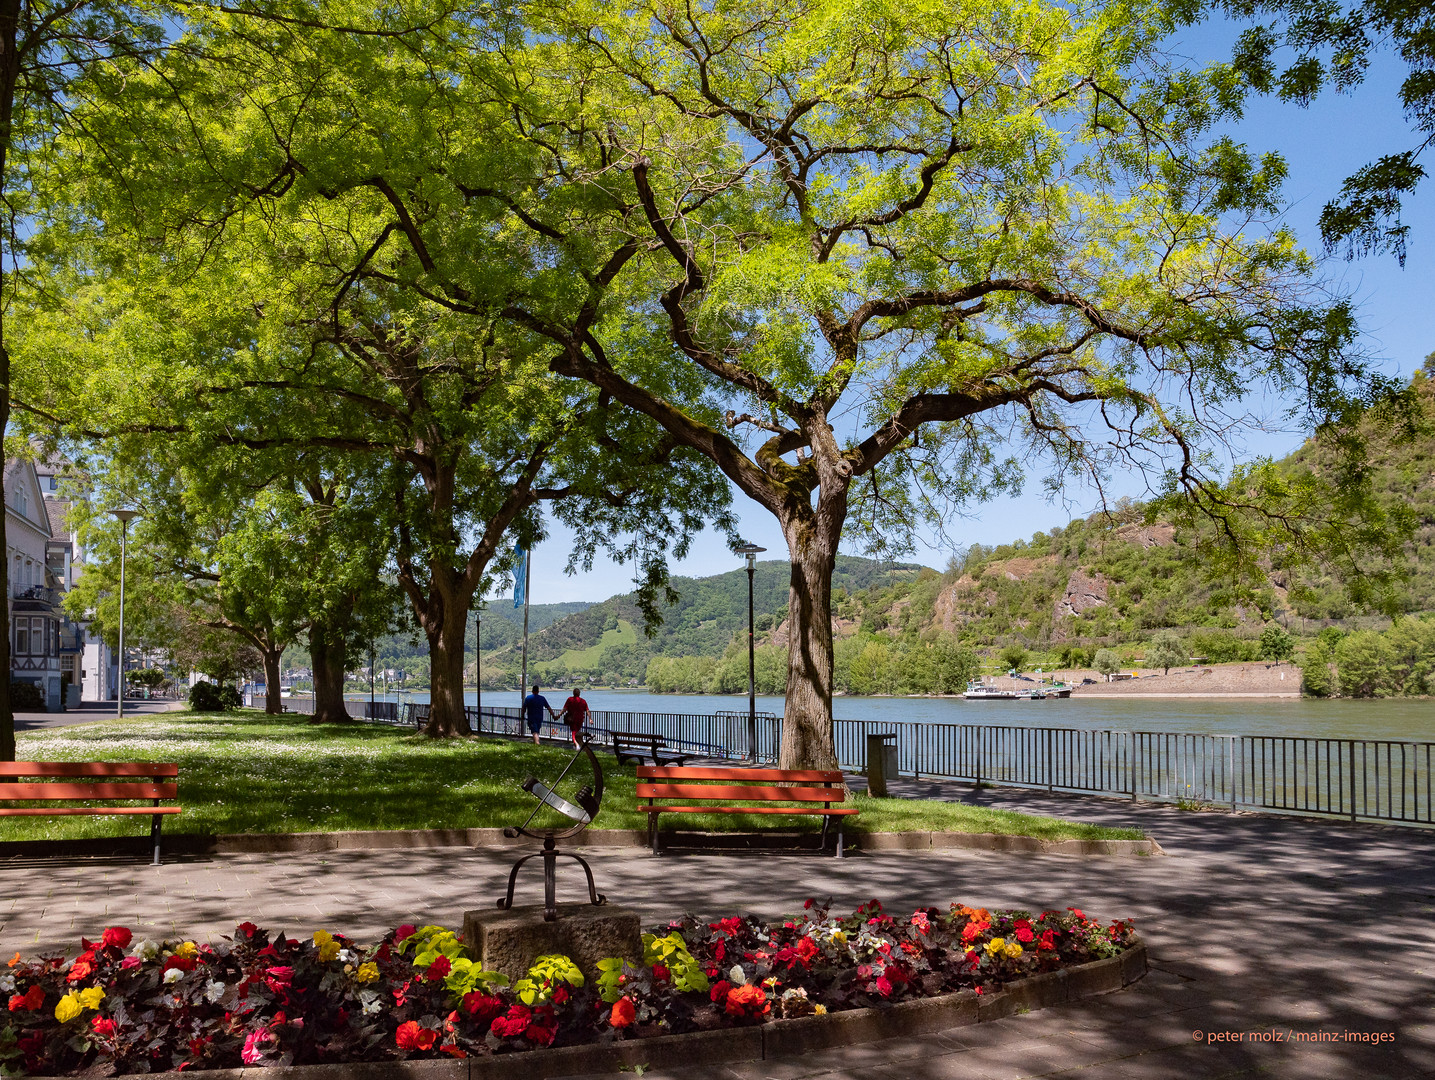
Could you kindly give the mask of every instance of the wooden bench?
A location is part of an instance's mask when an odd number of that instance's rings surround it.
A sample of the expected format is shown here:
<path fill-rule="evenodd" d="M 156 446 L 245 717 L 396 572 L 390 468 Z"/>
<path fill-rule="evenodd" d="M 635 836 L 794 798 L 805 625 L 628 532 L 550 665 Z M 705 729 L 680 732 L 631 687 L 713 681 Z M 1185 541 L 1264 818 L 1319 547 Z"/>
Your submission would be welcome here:
<path fill-rule="evenodd" d="M 844 856 L 843 818 L 860 813 L 856 807 L 835 805 L 845 801 L 842 772 L 751 768 L 638 766 L 636 794 L 648 804 L 638 808 L 648 815 L 649 842 L 654 854 L 658 854 L 658 815 L 687 813 L 823 815 L 821 847 L 824 851 L 830 824 L 837 822 L 836 857 Z M 737 803 L 759 803 L 765 805 L 733 805 Z"/>
<path fill-rule="evenodd" d="M 148 815 L 152 816 L 151 837 L 154 865 L 160 864 L 161 824 L 164 816 L 182 813 L 179 805 L 161 805 L 161 800 L 177 800 L 177 764 L 136 762 L 0 762 L 0 816 Z M 153 801 L 151 806 L 102 806 L 74 805 L 98 801 L 117 802 L 140 799 Z M 32 806 L 6 805 L 32 801 L 43 801 L 68 805 Z M 52 782 L 79 778 L 84 782 Z"/>
<path fill-rule="evenodd" d="M 619 765 L 626 764 L 629 759 L 641 766 L 645 757 L 651 759 L 654 766 L 684 765 L 690 753 L 670 750 L 664 737 L 657 734 L 609 731 L 613 751 Z"/>

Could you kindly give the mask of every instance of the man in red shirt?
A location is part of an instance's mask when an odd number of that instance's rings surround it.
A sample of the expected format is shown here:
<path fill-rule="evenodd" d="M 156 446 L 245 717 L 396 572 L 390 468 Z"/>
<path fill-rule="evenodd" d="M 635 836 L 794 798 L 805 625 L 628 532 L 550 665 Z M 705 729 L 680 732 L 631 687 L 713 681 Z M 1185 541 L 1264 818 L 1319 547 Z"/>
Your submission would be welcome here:
<path fill-rule="evenodd" d="M 571 695 L 565 702 L 558 717 L 569 726 L 571 736 L 575 745 L 579 745 L 579 733 L 590 710 L 587 702 L 582 698 L 578 687 L 574 687 Z"/>

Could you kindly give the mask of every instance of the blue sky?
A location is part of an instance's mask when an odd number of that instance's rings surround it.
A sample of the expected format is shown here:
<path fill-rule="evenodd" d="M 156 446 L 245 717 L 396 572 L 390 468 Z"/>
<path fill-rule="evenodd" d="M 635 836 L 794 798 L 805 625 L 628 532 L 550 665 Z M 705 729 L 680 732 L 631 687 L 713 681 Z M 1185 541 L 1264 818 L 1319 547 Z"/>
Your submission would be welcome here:
<path fill-rule="evenodd" d="M 1288 165 L 1286 221 L 1312 253 L 1321 250 L 1316 223 L 1323 205 L 1337 193 L 1344 178 L 1366 162 L 1412 145 L 1410 131 L 1399 111 L 1397 91 L 1402 75 L 1401 66 L 1385 58 L 1373 66 L 1367 81 L 1352 95 L 1325 94 L 1309 110 L 1271 100 L 1253 101 L 1244 120 L 1231 131 L 1255 151 L 1280 151 Z M 1336 255 L 1323 261 L 1324 277 L 1357 299 L 1367 349 L 1387 373 L 1410 377 L 1435 346 L 1435 181 L 1431 179 L 1406 205 L 1404 219 L 1413 231 L 1404 269 L 1387 255 L 1348 262 Z M 1024 496 L 994 501 L 974 508 L 972 518 L 950 524 L 948 532 L 957 544 L 998 544 L 1058 525 L 1096 508 L 1094 493 L 1077 489 L 1065 493 L 1069 506 L 1047 503 L 1034 483 Z M 549 539 L 535 550 L 532 574 L 532 602 L 599 601 L 627 589 L 631 575 L 625 568 L 602 561 L 590 572 L 567 577 L 563 572 L 572 534 L 554 521 Z M 695 541 L 690 556 L 673 567 L 675 573 L 704 577 L 743 565 L 718 535 L 706 533 Z M 787 558 L 785 543 L 773 517 L 739 493 L 734 502 L 745 538 L 770 550 L 763 558 Z M 1220 57 L 1231 33 L 1220 25 L 1189 33 L 1179 50 L 1197 59 Z M 1247 442 L 1250 452 L 1282 455 L 1299 444 L 1299 432 L 1266 433 Z M 951 550 L 924 546 L 914 559 L 941 569 Z M 1133 484 L 1129 494 L 1140 497 L 1142 490 Z"/>

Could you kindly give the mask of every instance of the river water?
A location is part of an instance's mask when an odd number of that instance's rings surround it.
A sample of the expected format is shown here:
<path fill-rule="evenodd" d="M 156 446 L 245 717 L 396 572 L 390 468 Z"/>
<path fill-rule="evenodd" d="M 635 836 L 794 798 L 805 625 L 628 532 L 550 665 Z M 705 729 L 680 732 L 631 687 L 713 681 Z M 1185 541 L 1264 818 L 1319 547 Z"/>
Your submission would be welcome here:
<path fill-rule="evenodd" d="M 1418 741 L 1435 741 L 1435 701 L 1427 699 L 1365 700 L 1329 700 L 1286 698 L 1169 698 L 1144 700 L 1128 698 L 1054 699 L 1042 701 L 968 701 L 958 698 L 835 697 L 835 718 L 885 723 L 1009 725 L 1233 735 L 1274 735 Z M 594 710 L 698 714 L 748 711 L 746 695 L 673 695 L 631 691 L 587 690 L 583 695 Z M 517 692 L 484 692 L 485 707 L 516 707 L 520 704 Z M 781 715 L 784 701 L 781 696 L 758 696 L 756 710 Z M 381 700 L 427 702 L 428 694 L 378 695 Z M 564 689 L 546 694 L 556 710 L 568 693 Z M 471 690 L 465 697 L 473 705 L 477 696 Z"/>

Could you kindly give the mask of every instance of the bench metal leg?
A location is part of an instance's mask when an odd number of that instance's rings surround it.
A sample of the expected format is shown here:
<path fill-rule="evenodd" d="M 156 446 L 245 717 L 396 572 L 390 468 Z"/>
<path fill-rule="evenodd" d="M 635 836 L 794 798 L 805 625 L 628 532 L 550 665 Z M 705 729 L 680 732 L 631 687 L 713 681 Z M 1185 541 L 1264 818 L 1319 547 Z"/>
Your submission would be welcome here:
<path fill-rule="evenodd" d="M 648 814 L 648 823 L 649 843 L 652 854 L 656 856 L 659 854 L 657 829 L 657 814 Z"/>
<path fill-rule="evenodd" d="M 844 837 L 843 824 L 839 818 L 837 829 L 836 858 L 841 859 L 845 858 L 844 849 Z"/>
<path fill-rule="evenodd" d="M 163 816 L 158 814 L 152 816 L 151 843 L 153 852 L 152 865 L 161 865 L 161 828 Z"/>

